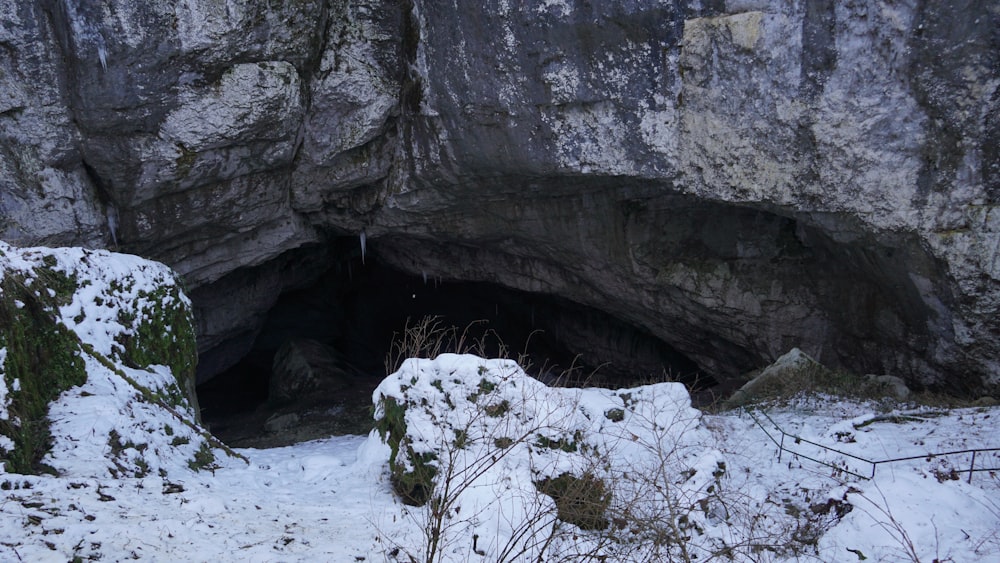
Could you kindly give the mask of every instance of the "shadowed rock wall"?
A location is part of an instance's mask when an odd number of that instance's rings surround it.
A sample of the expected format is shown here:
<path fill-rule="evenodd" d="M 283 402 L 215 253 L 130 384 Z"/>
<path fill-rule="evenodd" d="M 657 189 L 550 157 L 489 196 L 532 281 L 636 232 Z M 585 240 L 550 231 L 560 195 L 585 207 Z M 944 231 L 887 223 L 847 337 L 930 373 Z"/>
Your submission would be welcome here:
<path fill-rule="evenodd" d="M 185 276 L 201 309 L 203 361 L 222 370 L 247 349 L 278 292 L 317 278 L 330 251 L 322 246 L 334 236 L 360 235 L 388 262 L 407 271 L 554 294 L 602 310 L 658 336 L 716 375 L 734 374 L 765 364 L 796 345 L 823 363 L 970 390 L 1000 381 L 1000 130 L 1000 2 L 788 2 L 527 1 L 470 5 L 423 1 L 157 2 L 54 0 L 0 2 L 0 237 L 19 243 L 113 245 L 167 262 Z"/>

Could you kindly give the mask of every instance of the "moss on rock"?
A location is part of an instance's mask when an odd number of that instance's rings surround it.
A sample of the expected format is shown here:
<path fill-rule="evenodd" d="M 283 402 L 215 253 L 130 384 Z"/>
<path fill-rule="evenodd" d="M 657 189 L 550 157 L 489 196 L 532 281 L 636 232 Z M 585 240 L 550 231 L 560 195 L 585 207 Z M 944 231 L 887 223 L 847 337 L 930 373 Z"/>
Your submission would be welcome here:
<path fill-rule="evenodd" d="M 407 438 L 407 427 L 405 419 L 405 407 L 397 402 L 394 397 L 381 397 L 377 408 L 381 415 L 376 421 L 375 426 L 383 442 L 390 446 L 390 481 L 395 492 L 405 504 L 413 506 L 422 506 L 430 499 L 434 486 L 434 480 L 437 475 L 436 461 L 438 457 L 431 453 L 418 454 L 411 447 Z"/>
<path fill-rule="evenodd" d="M 608 528 L 609 522 L 605 515 L 611 501 L 611 496 L 603 480 L 590 473 L 586 473 L 579 477 L 569 473 L 563 473 L 557 477 L 542 479 L 534 483 L 538 491 L 552 498 L 556 505 L 558 519 L 577 526 L 583 530 L 602 530 Z"/>
<path fill-rule="evenodd" d="M 33 473 L 50 471 L 40 462 L 52 445 L 48 417 L 48 403 L 57 398 L 62 391 L 84 383 L 87 377 L 83 361 L 80 355 L 80 343 L 77 335 L 57 321 L 54 312 L 57 308 L 58 291 L 49 292 L 40 276 L 29 281 L 18 275 L 7 275 L 0 282 L 0 324 L 4 329 L 0 334 L 0 348 L 7 349 L 2 369 L 5 384 L 9 390 L 7 410 L 10 417 L 0 421 L 0 433 L 8 437 L 14 444 L 13 450 L 4 453 L 5 469 L 10 472 Z"/>
<path fill-rule="evenodd" d="M 131 368 L 145 369 L 154 364 L 168 365 L 177 382 L 176 388 L 169 388 L 161 391 L 165 396 L 161 398 L 168 404 L 175 407 L 181 405 L 185 399 L 190 403 L 197 417 L 199 412 L 195 387 L 196 383 L 197 351 L 192 312 L 181 297 L 179 286 L 160 286 L 153 292 L 138 291 L 142 304 L 138 311 L 127 314 L 136 316 L 132 320 L 135 327 L 133 332 L 124 334 L 118 338 L 124 349 L 123 362 Z"/>
<path fill-rule="evenodd" d="M 134 257 L 79 249 L 17 249 L 0 243 L 0 296 L 0 456 L 6 471 L 24 473 L 55 471 L 41 462 L 59 440 L 48 417 L 50 406 L 65 390 L 88 383 L 86 356 L 92 358 L 140 392 L 134 399 L 158 406 L 189 427 L 194 434 L 203 435 L 206 441 L 225 449 L 197 426 L 198 410 L 195 391 L 197 352 L 190 304 L 173 274 L 166 267 Z M 121 474 L 144 473 L 149 468 L 141 454 L 120 462 L 127 470 Z M 195 457 L 199 469 L 204 465 L 205 453 Z M 146 371 L 150 376 L 126 372 L 127 368 Z M 166 366 L 171 371 L 156 369 L 152 366 Z M 186 432 L 189 443 L 194 436 Z"/>

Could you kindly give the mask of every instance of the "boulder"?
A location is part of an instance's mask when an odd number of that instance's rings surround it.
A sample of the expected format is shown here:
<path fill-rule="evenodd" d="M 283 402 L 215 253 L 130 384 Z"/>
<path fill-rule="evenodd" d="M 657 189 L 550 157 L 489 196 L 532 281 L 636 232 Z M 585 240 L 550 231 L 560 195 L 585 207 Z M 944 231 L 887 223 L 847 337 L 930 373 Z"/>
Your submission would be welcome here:
<path fill-rule="evenodd" d="M 903 379 L 895 376 L 887 375 L 875 375 L 869 374 L 866 377 L 871 383 L 886 390 L 894 399 L 902 401 L 910 397 L 911 391 Z"/>
<path fill-rule="evenodd" d="M 725 404 L 730 407 L 741 406 L 754 401 L 775 398 L 786 398 L 800 392 L 824 392 L 851 396 L 867 399 L 876 399 L 887 397 L 900 401 L 907 399 L 910 395 L 910 390 L 901 378 L 889 375 L 867 375 L 863 377 L 848 373 L 828 369 L 797 348 L 793 348 L 770 365 L 761 370 L 731 396 Z"/>
<path fill-rule="evenodd" d="M 313 398 L 326 397 L 353 386 L 355 376 L 350 370 L 338 357 L 336 350 L 325 344 L 309 339 L 291 339 L 284 342 L 275 354 L 269 388 L 268 400 L 273 405 L 285 404 Z"/>
<path fill-rule="evenodd" d="M 290 430 L 300 423 L 300 416 L 295 413 L 290 413 L 282 414 L 278 413 L 269 417 L 264 424 L 264 430 L 268 433 L 278 433 Z"/>
<path fill-rule="evenodd" d="M 815 386 L 826 370 L 822 365 L 797 348 L 793 349 L 781 356 L 772 364 L 764 368 L 732 395 L 725 403 L 729 406 L 739 406 L 757 399 L 778 396 L 786 393 Z"/>

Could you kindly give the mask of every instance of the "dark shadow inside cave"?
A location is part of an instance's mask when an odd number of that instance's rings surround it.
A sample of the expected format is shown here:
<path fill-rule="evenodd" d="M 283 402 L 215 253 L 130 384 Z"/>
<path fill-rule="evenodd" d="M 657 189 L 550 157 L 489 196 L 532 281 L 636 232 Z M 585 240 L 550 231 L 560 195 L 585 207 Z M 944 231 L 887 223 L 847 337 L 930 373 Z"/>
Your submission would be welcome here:
<path fill-rule="evenodd" d="M 223 440 L 239 446 L 242 438 L 312 428 L 287 442 L 337 433 L 364 432 L 371 424 L 371 391 L 385 375 L 384 360 L 395 335 L 420 318 L 437 315 L 444 326 L 470 327 L 466 343 L 490 334 L 484 356 L 500 355 L 496 340 L 505 343 L 508 358 L 527 353 L 527 372 L 548 382 L 573 367 L 573 382 L 618 388 L 669 378 L 687 383 L 696 406 L 729 396 L 753 370 L 763 368 L 795 346 L 826 366 L 862 374 L 893 374 L 912 382 L 934 367 L 928 359 L 931 330 L 947 335 L 946 293 L 934 288 L 942 269 L 915 238 L 906 234 L 868 233 L 863 226 L 837 215 L 818 214 L 789 217 L 766 210 L 666 196 L 609 207 L 622 213 L 610 226 L 591 229 L 573 206 L 558 198 L 535 212 L 546 220 L 532 224 L 538 236 L 469 242 L 410 236 L 381 236 L 363 259 L 358 238 L 333 237 L 326 246 L 302 248 L 198 290 L 194 301 L 202 306 L 201 336 L 216 337 L 209 307 L 222 317 L 245 302 L 259 308 L 240 312 L 240 328 L 203 349 L 199 393 L 204 419 Z M 303 372 L 322 374 L 319 385 L 295 383 Z M 513 289 L 509 287 L 559 288 L 559 296 Z M 547 268 L 560 261 L 584 266 L 574 271 Z M 421 269 L 451 273 L 451 280 L 421 274 Z M 273 308 L 263 308 L 282 291 Z M 526 251 L 511 253 L 503 244 Z M 259 440 L 252 445 L 279 445 Z M 494 203 L 491 214 L 503 211 Z"/>
<path fill-rule="evenodd" d="M 232 445 L 274 445 L 336 433 L 365 432 L 370 425 L 371 392 L 386 374 L 385 361 L 392 342 L 410 325 L 426 317 L 437 317 L 441 327 L 455 327 L 465 333 L 465 344 L 481 344 L 483 355 L 521 358 L 528 373 L 551 384 L 608 386 L 616 388 L 670 379 L 701 386 L 713 384 L 691 360 L 647 332 L 601 312 L 556 296 L 517 291 L 491 283 L 451 281 L 408 274 L 380 261 L 377 254 L 369 253 L 362 262 L 359 252 L 336 252 L 344 258 L 333 260 L 325 274 L 311 286 L 284 293 L 270 311 L 249 352 L 237 364 L 198 386 L 203 419 L 218 436 Z M 276 372 L 300 371 L 302 361 L 288 360 L 292 347 L 320 374 L 331 375 L 328 383 L 294 396 L 282 395 L 272 387 Z M 340 249 L 356 247 L 356 240 L 336 242 Z M 262 439 L 270 433 L 275 440 Z"/>
<path fill-rule="evenodd" d="M 549 221 L 534 226 L 545 238 L 505 240 L 517 248 L 526 240 L 549 253 L 510 253 L 494 240 L 463 243 L 408 236 L 380 237 L 363 259 L 358 238 L 334 237 L 327 246 L 303 248 L 199 290 L 193 299 L 202 306 L 201 335 L 213 338 L 210 305 L 223 317 L 245 302 L 259 307 L 242 313 L 241 329 L 203 349 L 199 391 L 203 418 L 222 439 L 234 445 L 281 445 L 259 437 L 280 434 L 285 443 L 333 434 L 365 432 L 371 425 L 371 391 L 385 375 L 384 361 L 394 336 L 422 317 L 438 316 L 443 326 L 471 327 L 466 343 L 490 334 L 484 356 L 499 355 L 497 340 L 505 344 L 508 358 L 527 353 L 527 372 L 547 382 L 574 367 L 574 382 L 618 388 L 669 378 L 687 383 L 697 406 L 728 396 L 751 374 L 796 346 L 826 366 L 866 374 L 893 374 L 912 381 L 929 369 L 930 329 L 947 335 L 946 293 L 936 290 L 932 280 L 941 279 L 940 267 L 920 244 L 907 234 L 874 234 L 838 215 L 786 216 L 764 210 L 665 196 L 655 200 L 621 206 L 618 226 L 628 235 L 617 238 L 587 231 L 569 204 L 538 211 Z M 593 269 L 584 275 L 550 279 L 547 266 L 558 259 Z M 559 287 L 559 296 L 511 289 L 510 287 Z M 455 279 L 439 279 L 419 273 L 422 268 L 449 273 Z M 308 384 L 297 383 L 303 373 L 321 374 Z M 286 288 L 269 311 L 265 305 Z"/>

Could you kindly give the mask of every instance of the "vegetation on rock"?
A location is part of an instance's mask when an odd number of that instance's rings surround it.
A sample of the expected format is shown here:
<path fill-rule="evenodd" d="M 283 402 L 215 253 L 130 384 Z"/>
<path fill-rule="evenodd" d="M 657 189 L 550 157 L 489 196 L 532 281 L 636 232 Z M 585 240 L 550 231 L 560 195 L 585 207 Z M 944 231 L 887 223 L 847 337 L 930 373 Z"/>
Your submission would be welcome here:
<path fill-rule="evenodd" d="M 53 312 L 64 287 L 52 294 L 48 292 L 41 276 L 28 280 L 16 275 L 7 275 L 0 282 L 0 326 L 4 327 L 0 335 L 0 348 L 7 350 L 0 368 L 7 390 L 7 418 L 0 419 L 0 433 L 12 441 L 13 449 L 3 454 L 6 470 L 20 473 L 35 473 L 48 470 L 40 462 L 50 446 L 51 439 L 47 415 L 48 403 L 58 397 L 61 392 L 86 381 L 86 374 L 80 354 L 79 340 L 74 333 L 58 322 Z"/>
<path fill-rule="evenodd" d="M 93 470 L 140 477 L 155 469 L 165 474 L 167 464 L 159 463 L 170 456 L 191 458 L 190 469 L 214 468 L 214 447 L 236 455 L 197 425 L 198 411 L 194 387 L 197 353 L 190 304 L 173 273 L 164 266 L 135 257 L 81 249 L 16 248 L 0 243 L 0 460 L 5 471 L 22 473 L 55 472 L 64 464 L 59 455 L 83 456 L 93 462 Z M 95 440 L 74 436 L 72 445 L 66 442 L 77 415 L 66 416 L 66 411 L 74 413 L 95 409 L 107 414 L 87 423 Z M 167 432 L 161 423 L 151 428 L 157 410 L 181 424 Z M 49 416 L 56 404 L 63 414 L 58 417 Z M 62 442 L 60 454 L 45 458 Z"/>

